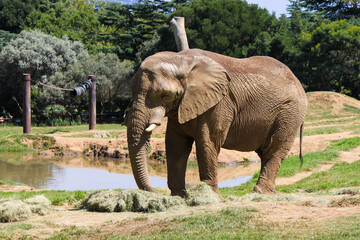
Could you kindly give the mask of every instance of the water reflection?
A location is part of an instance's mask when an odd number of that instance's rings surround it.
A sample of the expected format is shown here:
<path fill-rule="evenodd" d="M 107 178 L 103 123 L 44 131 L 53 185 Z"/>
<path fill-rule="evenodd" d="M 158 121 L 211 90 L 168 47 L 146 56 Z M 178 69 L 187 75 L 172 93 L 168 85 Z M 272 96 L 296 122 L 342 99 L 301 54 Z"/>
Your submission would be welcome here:
<path fill-rule="evenodd" d="M 35 188 L 43 189 L 62 190 L 89 190 L 122 188 L 120 189 L 137 188 L 134 178 L 132 174 L 130 162 L 127 160 L 108 158 L 100 158 L 96 159 L 81 157 L 73 157 L 69 158 L 61 157 L 44 157 L 36 155 L 26 155 L 10 153 L 0 153 L 0 180 L 6 180 L 23 183 Z M 253 164 L 248 166 L 222 167 L 219 168 L 219 187 L 235 186 L 247 181 L 252 174 L 259 168 L 258 164 Z M 166 171 L 166 164 L 156 163 L 149 163 L 150 180 L 155 188 L 167 188 Z M 198 167 L 192 166 L 187 169 L 186 181 L 190 183 L 199 183 Z"/>

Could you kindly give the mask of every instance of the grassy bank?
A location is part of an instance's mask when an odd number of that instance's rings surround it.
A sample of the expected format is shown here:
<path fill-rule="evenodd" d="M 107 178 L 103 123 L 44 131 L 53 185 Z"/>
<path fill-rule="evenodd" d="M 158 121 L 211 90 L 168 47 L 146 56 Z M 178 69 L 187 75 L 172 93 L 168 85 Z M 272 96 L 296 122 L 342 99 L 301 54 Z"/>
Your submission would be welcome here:
<path fill-rule="evenodd" d="M 51 135 L 55 133 L 69 133 L 74 132 L 74 134 L 69 134 L 68 137 L 97 137 L 92 133 L 86 133 L 88 130 L 88 125 L 79 125 L 75 126 L 70 126 L 48 127 L 33 127 L 31 130 L 31 134 L 23 134 L 23 127 L 5 126 L 0 127 L 0 152 L 34 152 L 38 150 L 44 150 L 49 148 L 54 145 L 54 140 Z M 116 131 L 125 129 L 125 127 L 119 124 L 97 124 L 97 130 L 104 131 L 108 134 L 105 136 L 112 137 L 116 136 Z M 36 140 L 33 146 L 28 146 L 26 143 L 27 139 Z M 85 132 L 81 134 L 77 132 Z"/>
<path fill-rule="evenodd" d="M 277 177 L 291 177 L 298 173 L 311 171 L 319 167 L 320 165 L 336 161 L 339 155 L 339 151 L 349 151 L 359 146 L 360 146 L 360 137 L 353 137 L 334 141 L 324 151 L 312 152 L 304 155 L 304 161 L 303 166 L 300 166 L 300 161 L 298 156 L 290 157 L 284 160 Z M 350 167 L 342 169 L 338 175 L 342 174 L 343 178 L 339 178 L 339 185 L 335 185 L 331 182 L 331 178 L 325 183 L 318 175 L 313 174 L 315 182 L 311 183 L 313 187 L 322 185 L 321 189 L 325 189 L 329 190 L 333 188 L 348 186 L 356 186 L 360 180 L 360 175 L 357 175 L 354 171 L 354 176 L 346 171 L 350 170 L 351 166 Z M 237 187 L 225 188 L 220 189 L 221 194 L 224 196 L 229 196 L 233 195 L 240 196 L 251 192 L 256 184 L 259 173 L 256 173 L 250 181 Z M 277 186 L 277 190 L 281 192 L 294 192 L 297 188 L 299 191 L 302 187 L 296 187 L 296 185 L 291 185 L 287 186 Z M 307 181 L 307 177 L 301 181 Z"/>

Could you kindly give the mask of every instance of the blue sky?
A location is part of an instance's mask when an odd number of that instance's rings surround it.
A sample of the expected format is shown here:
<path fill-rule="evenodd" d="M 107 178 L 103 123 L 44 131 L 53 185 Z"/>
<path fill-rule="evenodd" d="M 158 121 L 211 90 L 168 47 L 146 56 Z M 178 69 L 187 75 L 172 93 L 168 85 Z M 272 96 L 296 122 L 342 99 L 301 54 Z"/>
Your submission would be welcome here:
<path fill-rule="evenodd" d="M 288 4 L 290 3 L 289 0 L 246 0 L 248 3 L 253 4 L 258 4 L 260 8 L 265 8 L 270 12 L 268 13 L 276 12 L 276 16 L 278 17 L 282 14 L 287 14 L 287 13 L 286 9 Z"/>

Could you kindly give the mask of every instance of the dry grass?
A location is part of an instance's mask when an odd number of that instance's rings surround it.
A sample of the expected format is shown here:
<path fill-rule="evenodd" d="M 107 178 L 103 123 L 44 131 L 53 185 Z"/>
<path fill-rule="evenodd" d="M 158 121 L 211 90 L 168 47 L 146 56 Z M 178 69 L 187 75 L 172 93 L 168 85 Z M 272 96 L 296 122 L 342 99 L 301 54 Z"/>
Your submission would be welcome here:
<path fill-rule="evenodd" d="M 8 199 L 4 199 L 0 201 L 0 222 L 13 222 L 27 219 L 33 214 L 37 214 L 42 216 L 54 212 L 51 206 L 51 202 L 45 197 L 41 195 L 39 195 L 32 198 L 30 198 L 24 201 L 19 200 L 10 198 Z"/>

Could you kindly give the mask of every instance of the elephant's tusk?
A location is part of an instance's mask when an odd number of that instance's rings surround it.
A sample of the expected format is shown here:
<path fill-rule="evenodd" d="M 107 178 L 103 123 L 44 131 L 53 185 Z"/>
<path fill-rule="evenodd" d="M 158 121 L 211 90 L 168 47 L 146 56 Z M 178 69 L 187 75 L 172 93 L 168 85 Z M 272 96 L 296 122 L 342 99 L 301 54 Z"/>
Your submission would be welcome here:
<path fill-rule="evenodd" d="M 154 130 L 155 129 L 157 125 L 153 123 L 152 125 L 151 123 L 149 127 L 145 129 L 146 132 L 150 132 Z"/>

